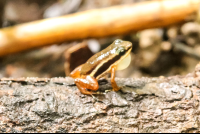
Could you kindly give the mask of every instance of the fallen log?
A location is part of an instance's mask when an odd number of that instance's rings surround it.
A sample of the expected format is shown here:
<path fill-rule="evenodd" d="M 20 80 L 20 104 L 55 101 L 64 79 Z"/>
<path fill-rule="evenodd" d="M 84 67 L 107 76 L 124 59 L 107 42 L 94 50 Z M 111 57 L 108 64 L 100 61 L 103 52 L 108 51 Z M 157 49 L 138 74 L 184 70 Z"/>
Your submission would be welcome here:
<path fill-rule="evenodd" d="M 107 91 L 112 89 L 111 84 L 107 81 L 103 80 L 99 81 L 100 87 L 99 92 L 102 93 L 91 96 L 81 94 L 75 85 L 73 79 L 68 77 L 64 78 L 19 78 L 15 79 L 9 78 L 4 78 L 0 79 L 0 132 L 72 132 L 152 132 L 167 132 L 165 133 L 174 132 L 192 132 L 199 133 L 200 131 L 199 123 L 200 107 L 199 103 L 200 97 L 200 63 L 196 67 L 194 72 L 184 76 L 161 77 L 155 78 L 142 78 L 134 79 L 128 78 L 124 79 L 116 78 L 116 81 L 122 88 L 119 92 Z"/>
<path fill-rule="evenodd" d="M 157 0 L 153 1 L 144 2 L 137 4 L 123 5 L 106 8 L 98 9 L 91 10 L 72 14 L 61 17 L 54 18 L 41 20 L 24 24 L 17 25 L 13 27 L 4 28 L 0 30 L 0 57 L 22 51 L 53 44 L 68 41 L 78 40 L 88 38 L 97 38 L 125 34 L 144 29 L 151 28 L 169 26 L 169 25 L 185 21 L 188 16 L 196 12 L 198 8 L 200 1 L 198 0 Z"/>

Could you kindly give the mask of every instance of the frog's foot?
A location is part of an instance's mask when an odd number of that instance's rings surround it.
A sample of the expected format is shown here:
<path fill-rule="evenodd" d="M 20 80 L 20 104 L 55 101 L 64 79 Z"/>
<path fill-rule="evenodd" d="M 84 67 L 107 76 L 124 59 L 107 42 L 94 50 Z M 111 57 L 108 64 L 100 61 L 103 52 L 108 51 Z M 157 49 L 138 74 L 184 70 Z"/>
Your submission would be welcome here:
<path fill-rule="evenodd" d="M 111 90 L 116 92 L 120 90 L 121 88 L 122 87 L 118 87 L 114 79 L 113 80 L 112 78 L 111 83 L 113 89 Z"/>

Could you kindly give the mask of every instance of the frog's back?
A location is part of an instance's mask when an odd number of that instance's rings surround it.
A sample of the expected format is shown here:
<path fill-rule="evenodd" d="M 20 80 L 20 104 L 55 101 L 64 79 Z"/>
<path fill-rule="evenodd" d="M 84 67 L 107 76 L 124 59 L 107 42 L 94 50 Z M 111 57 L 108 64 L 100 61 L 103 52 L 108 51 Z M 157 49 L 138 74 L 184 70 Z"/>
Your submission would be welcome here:
<path fill-rule="evenodd" d="M 111 48 L 111 46 L 108 47 L 100 52 L 98 52 L 98 53 L 94 55 L 89 59 L 88 60 L 82 67 L 81 71 L 81 75 L 92 75 L 90 74 L 100 66 L 98 65 L 104 64 L 102 63 L 106 61 L 106 58 L 107 60 L 110 56 L 110 51 L 109 51 Z"/>

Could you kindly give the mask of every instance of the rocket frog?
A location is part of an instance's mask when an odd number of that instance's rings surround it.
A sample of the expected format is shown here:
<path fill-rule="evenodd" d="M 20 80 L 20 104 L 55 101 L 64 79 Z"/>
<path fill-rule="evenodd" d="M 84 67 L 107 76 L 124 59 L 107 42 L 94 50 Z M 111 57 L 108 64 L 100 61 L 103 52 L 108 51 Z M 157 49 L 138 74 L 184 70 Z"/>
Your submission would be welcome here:
<path fill-rule="evenodd" d="M 132 49 L 132 43 L 128 41 L 124 41 L 120 39 L 117 39 L 109 46 L 103 50 L 97 53 L 87 60 L 87 62 L 81 65 L 76 68 L 71 72 L 70 76 L 75 79 L 75 83 L 78 88 L 82 94 L 90 95 L 95 93 L 93 91 L 97 91 L 99 87 L 98 82 L 99 79 L 103 77 L 108 73 L 111 73 L 111 84 L 113 88 L 114 92 L 120 90 L 115 81 L 115 71 L 125 69 L 129 65 L 131 60 L 130 55 L 130 53 Z M 92 91 L 88 91 L 91 90 L 93 90 Z"/>

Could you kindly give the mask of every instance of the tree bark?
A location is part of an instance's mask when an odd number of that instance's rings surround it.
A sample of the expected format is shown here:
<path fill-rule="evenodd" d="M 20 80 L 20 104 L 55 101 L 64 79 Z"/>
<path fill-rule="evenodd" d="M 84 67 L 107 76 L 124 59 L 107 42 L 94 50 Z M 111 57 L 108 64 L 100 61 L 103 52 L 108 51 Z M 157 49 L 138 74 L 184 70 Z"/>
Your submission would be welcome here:
<path fill-rule="evenodd" d="M 73 79 L 68 77 L 64 78 L 17 78 L 19 79 L 4 78 L 0 80 L 0 123 L 1 121 L 0 132 L 152 132 L 178 132 L 200 132 L 199 122 L 200 110 L 199 99 L 200 101 L 200 64 L 198 64 L 194 72 L 189 74 L 186 76 L 179 76 L 152 78 L 140 78 L 136 79 L 126 78 L 116 78 L 116 82 L 122 88 L 119 92 L 107 91 L 112 89 L 111 85 L 109 81 L 101 80 L 99 82 L 100 87 L 99 94 L 91 96 L 81 94 L 75 85 Z"/>
<path fill-rule="evenodd" d="M 199 0 L 157 0 L 153 1 L 143 2 L 138 4 L 124 5 L 116 6 L 107 8 L 97 9 L 81 12 L 68 15 L 56 18 L 42 20 L 19 25 L 13 27 L 5 28 L 0 30 L 0 57 L 22 51 L 53 44 L 68 41 L 78 40 L 88 38 L 98 38 L 110 36 L 126 34 L 129 33 L 144 29 L 151 28 L 168 26 L 173 24 L 182 22 L 186 20 L 188 16 L 198 11 Z"/>

